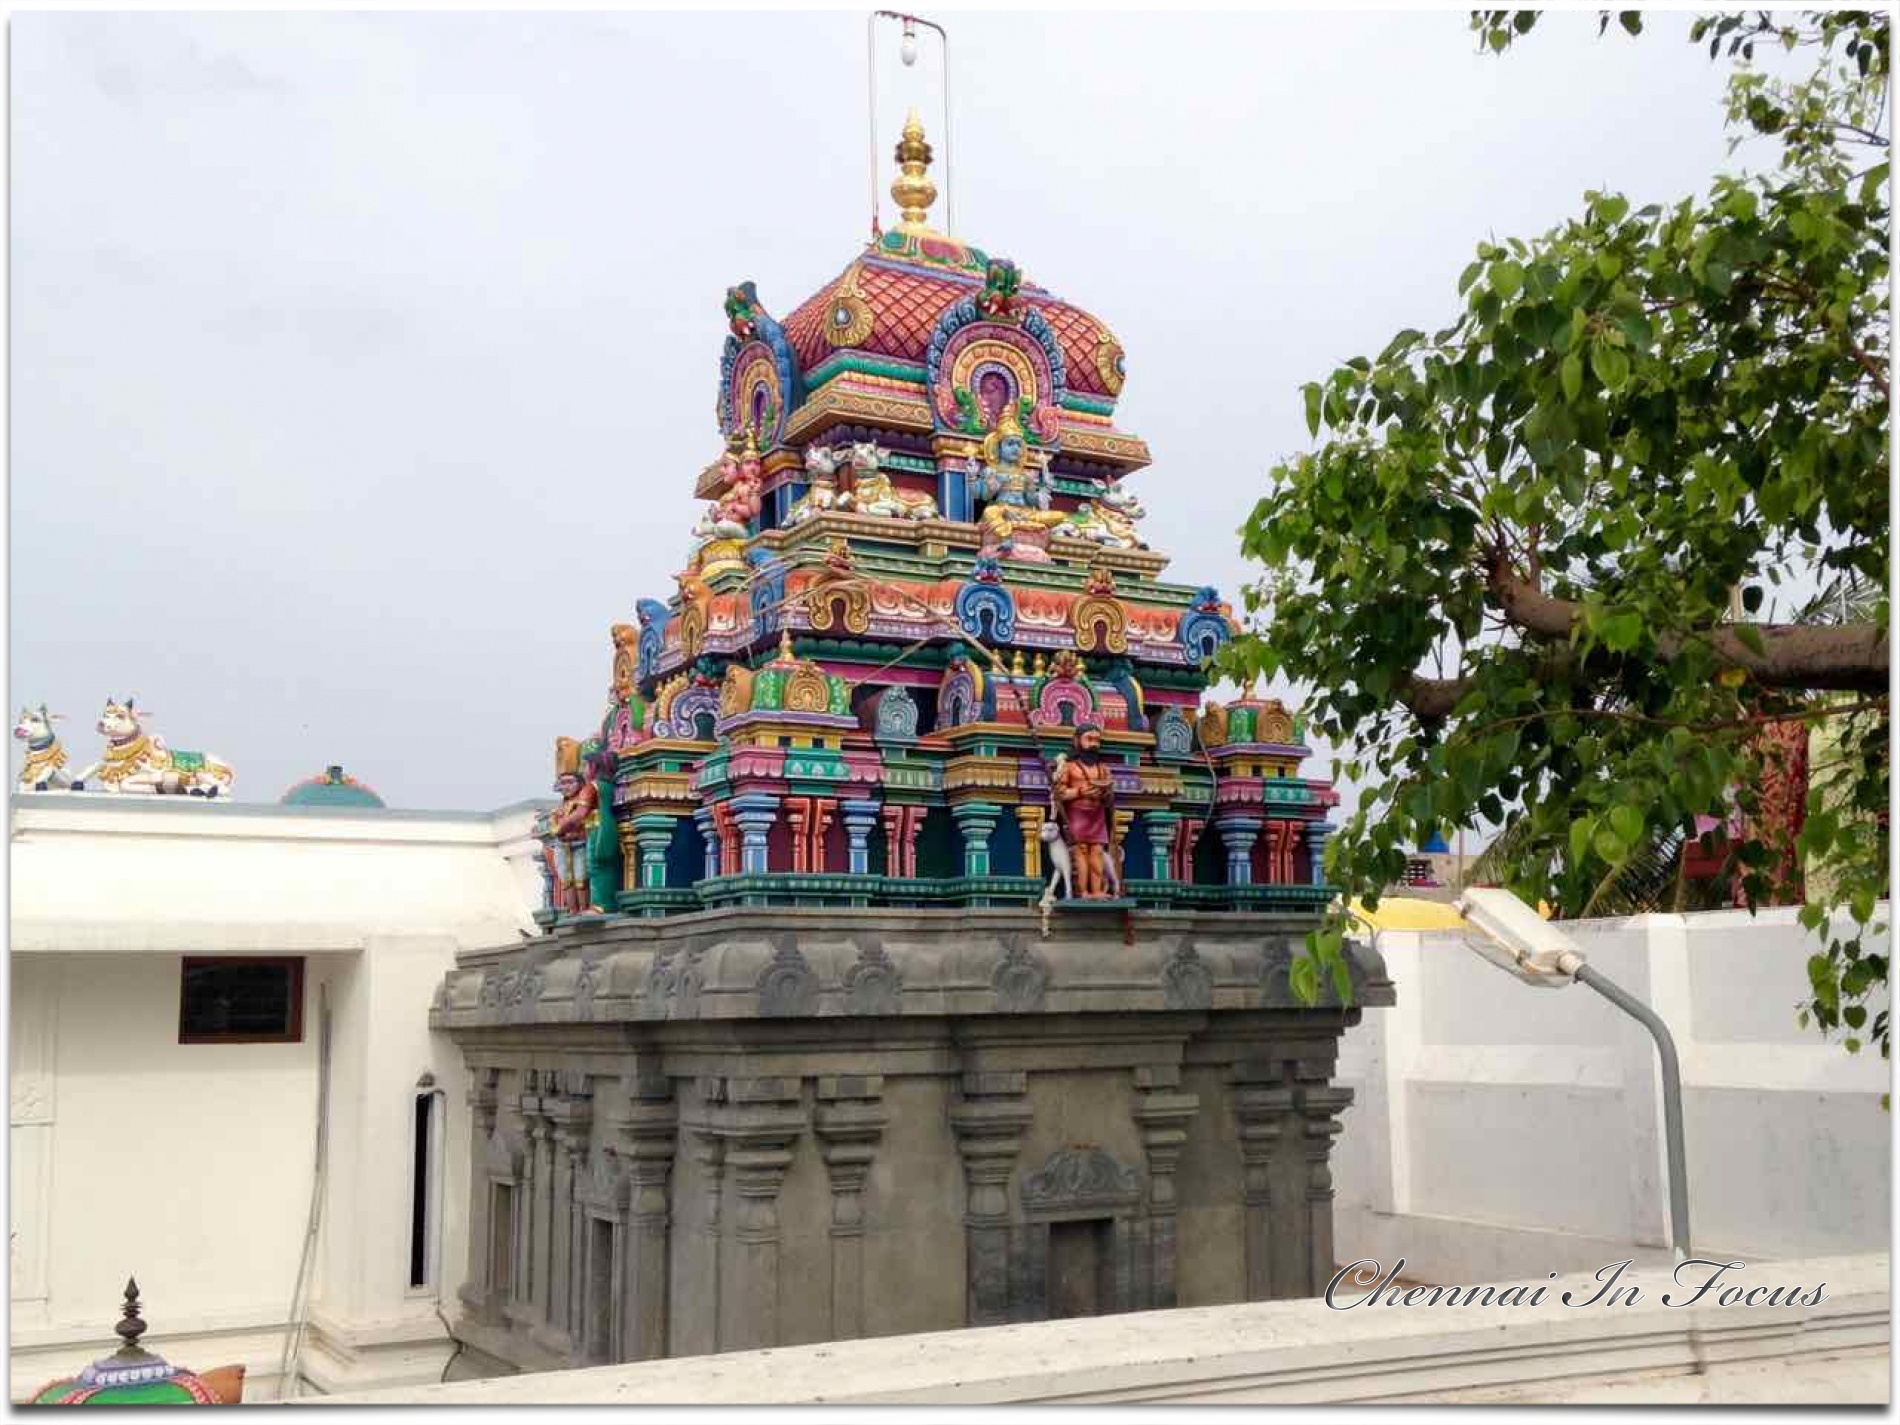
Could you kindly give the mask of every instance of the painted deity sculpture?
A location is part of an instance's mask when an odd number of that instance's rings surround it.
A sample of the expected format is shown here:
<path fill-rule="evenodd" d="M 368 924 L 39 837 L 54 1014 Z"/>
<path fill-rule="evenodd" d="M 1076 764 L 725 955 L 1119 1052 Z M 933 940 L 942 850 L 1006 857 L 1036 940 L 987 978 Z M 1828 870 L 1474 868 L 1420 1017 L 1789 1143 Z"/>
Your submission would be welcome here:
<path fill-rule="evenodd" d="M 1046 472 L 1030 458 L 1027 442 L 1015 411 L 1006 405 L 999 415 L 996 426 L 983 443 L 980 457 L 972 457 L 969 476 L 974 496 L 985 503 L 980 522 L 988 544 L 1005 553 L 1013 553 L 1016 534 L 1021 530 L 1048 531 L 1066 523 L 1069 515 L 1049 508 L 1050 492 Z"/>
<path fill-rule="evenodd" d="M 1073 755 L 1059 756 L 1051 781 L 1064 841 L 1068 844 L 1076 895 L 1084 899 L 1101 899 L 1109 895 L 1107 866 L 1114 816 L 1114 792 L 1111 770 L 1102 757 L 1100 725 L 1085 720 L 1077 726 Z"/>
<path fill-rule="evenodd" d="M 854 476 L 852 490 L 843 498 L 854 510 L 865 514 L 913 520 L 933 519 L 938 515 L 936 501 L 931 496 L 899 489 L 880 468 L 887 453 L 875 441 L 852 443 L 848 459 Z"/>
<path fill-rule="evenodd" d="M 553 863 L 557 909 L 568 914 L 583 915 L 589 910 L 588 877 L 588 819 L 597 806 L 598 794 L 594 784 L 581 775 L 579 744 L 572 738 L 559 738 L 556 745 L 558 775 L 553 789 L 563 800 L 547 819 L 547 844 Z"/>
<path fill-rule="evenodd" d="M 613 803 L 616 758 L 610 751 L 600 750 L 587 759 L 587 772 L 594 806 L 585 819 L 588 893 L 587 909 L 596 913 L 610 913 L 615 909 L 614 898 L 621 882 L 621 851 Z"/>
<path fill-rule="evenodd" d="M 720 496 L 712 502 L 692 531 L 695 544 L 692 558 L 695 566 L 703 569 L 724 562 L 742 562 L 743 545 L 762 507 L 763 471 L 756 444 L 749 436 L 741 453 L 728 449 L 721 461 L 722 486 Z"/>
<path fill-rule="evenodd" d="M 17 791 L 24 792 L 62 790 L 71 787 L 73 778 L 66 768 L 68 756 L 51 725 L 60 715 L 50 714 L 44 703 L 36 709 L 23 706 L 13 730 L 13 737 L 26 741 L 25 758 L 17 784 Z"/>
<path fill-rule="evenodd" d="M 229 793 L 235 777 L 231 766 L 208 752 L 172 751 L 161 737 L 146 732 L 131 697 L 122 702 L 108 700 L 95 728 L 107 739 L 102 758 L 74 777 L 73 790 L 88 790 L 90 783 L 107 792 L 142 794 L 186 794 L 210 798 Z"/>

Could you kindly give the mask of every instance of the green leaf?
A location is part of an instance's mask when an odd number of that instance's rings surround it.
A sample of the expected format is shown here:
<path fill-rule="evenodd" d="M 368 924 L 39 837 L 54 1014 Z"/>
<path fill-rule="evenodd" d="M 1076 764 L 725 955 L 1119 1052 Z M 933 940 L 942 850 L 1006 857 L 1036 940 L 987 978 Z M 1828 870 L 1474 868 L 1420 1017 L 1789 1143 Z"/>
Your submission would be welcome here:
<path fill-rule="evenodd" d="M 1737 640 L 1746 648 L 1757 657 L 1765 657 L 1765 645 L 1759 629 L 1751 624 L 1737 624 L 1732 626 Z"/>
<path fill-rule="evenodd" d="M 1612 864 L 1620 864 L 1625 857 L 1629 848 L 1611 825 L 1599 824 L 1594 833 L 1593 844 L 1597 853 L 1603 860 Z"/>
<path fill-rule="evenodd" d="M 1323 393 L 1320 384 L 1310 381 L 1301 388 L 1304 395 L 1306 419 L 1310 435 L 1316 438 L 1320 430 Z"/>
<path fill-rule="evenodd" d="M 1641 614 L 1633 611 L 1625 611 L 1602 618 L 1598 623 L 1597 632 L 1604 646 L 1615 652 L 1626 652 L 1636 647 L 1641 640 L 1644 625 Z"/>
<path fill-rule="evenodd" d="M 1585 817 L 1572 821 L 1569 831 L 1570 862 L 1573 868 L 1582 865 L 1587 858 L 1596 826 L 1595 818 Z"/>
<path fill-rule="evenodd" d="M 1609 819 L 1619 838 L 1625 845 L 1634 846 L 1639 842 L 1643 833 L 1645 821 L 1642 811 L 1631 805 L 1618 805 L 1610 810 Z"/>
<path fill-rule="evenodd" d="M 1626 353 L 1603 340 L 1591 343 L 1591 366 L 1594 373 L 1609 391 L 1620 391 L 1629 378 L 1630 362 Z"/>
<path fill-rule="evenodd" d="M 1507 300 L 1514 296 L 1521 289 L 1524 275 L 1523 267 L 1516 260 L 1506 259 L 1493 264 L 1489 272 L 1490 285 L 1500 298 Z"/>
<path fill-rule="evenodd" d="M 1574 402 L 1581 393 L 1583 374 L 1583 363 L 1578 353 L 1573 350 L 1563 361 L 1561 369 L 1561 379 L 1566 400 Z"/>
<path fill-rule="evenodd" d="M 1618 22 L 1628 35 L 1637 36 L 1641 34 L 1643 26 L 1643 20 L 1641 11 L 1620 11 L 1617 16 Z"/>

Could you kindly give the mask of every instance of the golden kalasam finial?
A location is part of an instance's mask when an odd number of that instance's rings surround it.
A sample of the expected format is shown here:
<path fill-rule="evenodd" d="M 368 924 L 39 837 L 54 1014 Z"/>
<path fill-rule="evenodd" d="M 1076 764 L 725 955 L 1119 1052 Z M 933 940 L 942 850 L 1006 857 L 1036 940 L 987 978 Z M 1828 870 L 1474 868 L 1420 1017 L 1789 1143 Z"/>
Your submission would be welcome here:
<path fill-rule="evenodd" d="M 928 209 L 937 197 L 937 189 L 927 172 L 932 156 L 917 110 L 912 109 L 902 130 L 902 136 L 894 152 L 901 171 L 890 190 L 901 211 L 902 228 L 913 231 L 930 231 L 927 221 Z"/>
<path fill-rule="evenodd" d="M 796 661 L 789 628 L 781 630 L 781 639 L 777 661 L 784 663 L 790 663 Z"/>

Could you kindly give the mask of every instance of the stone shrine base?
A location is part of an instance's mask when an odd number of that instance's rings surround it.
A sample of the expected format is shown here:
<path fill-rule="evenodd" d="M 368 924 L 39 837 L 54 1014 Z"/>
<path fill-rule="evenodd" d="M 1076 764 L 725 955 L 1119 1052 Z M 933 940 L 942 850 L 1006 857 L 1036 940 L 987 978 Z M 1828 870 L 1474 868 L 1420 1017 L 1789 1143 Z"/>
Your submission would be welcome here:
<path fill-rule="evenodd" d="M 569 927 L 524 946 L 464 955 L 439 990 L 430 1021 L 460 1044 L 472 1077 L 470 1252 L 459 1330 L 480 1353 L 531 1370 L 1161 1308 L 1312 1296 L 1333 1273 L 1331 1144 L 1351 1095 L 1331 1084 L 1339 1037 L 1365 1007 L 1394 1003 L 1382 965 L 1364 950 L 1352 964 L 1352 1003 L 1296 1004 L 1285 971 L 1311 919 L 1302 913 L 1062 913 L 1043 939 L 1033 910 L 729 909 L 657 920 L 619 918 Z"/>

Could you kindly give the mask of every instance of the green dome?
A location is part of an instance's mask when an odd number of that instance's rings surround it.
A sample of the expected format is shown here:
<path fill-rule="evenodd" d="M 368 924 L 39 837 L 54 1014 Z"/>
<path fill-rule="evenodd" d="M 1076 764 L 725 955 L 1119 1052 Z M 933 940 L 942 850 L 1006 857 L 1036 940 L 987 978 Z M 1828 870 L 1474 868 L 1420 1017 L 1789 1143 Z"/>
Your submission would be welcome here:
<path fill-rule="evenodd" d="M 331 765 L 325 772 L 293 786 L 280 798 L 280 804 L 298 806 L 323 806 L 369 808 L 381 808 L 385 806 L 383 799 L 366 785 L 344 773 L 341 765 Z"/>
<path fill-rule="evenodd" d="M 137 1282 L 128 1280 L 124 1295 L 123 1319 L 113 1328 L 124 1344 L 115 1352 L 88 1365 L 76 1376 L 53 1381 L 34 1393 L 28 1403 L 42 1405 L 75 1405 L 208 1404 L 235 1403 L 241 1399 L 242 1368 L 236 1368 L 236 1385 L 228 1402 L 195 1372 L 176 1366 L 140 1347 L 139 1339 L 147 1328 L 139 1313 Z"/>

